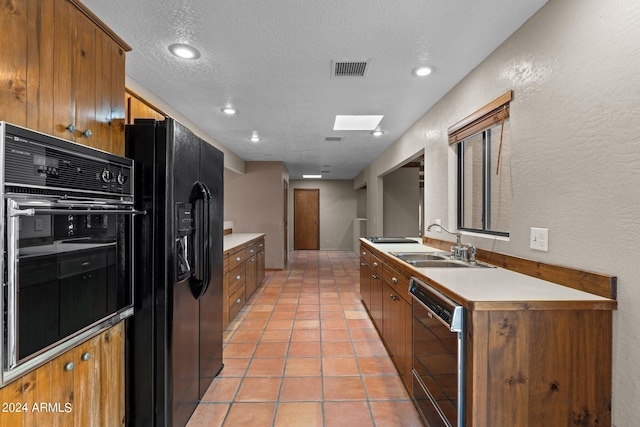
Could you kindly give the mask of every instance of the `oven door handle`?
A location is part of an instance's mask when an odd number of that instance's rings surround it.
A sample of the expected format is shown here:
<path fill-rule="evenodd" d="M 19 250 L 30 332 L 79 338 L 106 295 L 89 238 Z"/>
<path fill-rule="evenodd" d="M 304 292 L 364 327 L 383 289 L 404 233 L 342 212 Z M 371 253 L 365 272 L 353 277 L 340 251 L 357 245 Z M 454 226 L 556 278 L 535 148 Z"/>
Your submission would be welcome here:
<path fill-rule="evenodd" d="M 7 222 L 7 294 L 7 363 L 6 367 L 9 371 L 17 365 L 17 359 L 18 325 L 17 318 L 18 314 L 17 309 L 17 270 L 18 248 L 19 216 L 34 216 L 33 209 L 28 209 L 20 210 L 17 202 L 11 199 L 7 199 L 7 206 L 8 215 Z"/>
<path fill-rule="evenodd" d="M 10 217 L 25 216 L 34 216 L 40 214 L 51 214 L 55 215 L 66 214 L 110 214 L 147 215 L 146 211 L 135 210 L 131 209 L 62 209 L 64 208 L 56 209 L 33 209 L 35 208 L 24 209 L 10 208 L 8 213 Z"/>

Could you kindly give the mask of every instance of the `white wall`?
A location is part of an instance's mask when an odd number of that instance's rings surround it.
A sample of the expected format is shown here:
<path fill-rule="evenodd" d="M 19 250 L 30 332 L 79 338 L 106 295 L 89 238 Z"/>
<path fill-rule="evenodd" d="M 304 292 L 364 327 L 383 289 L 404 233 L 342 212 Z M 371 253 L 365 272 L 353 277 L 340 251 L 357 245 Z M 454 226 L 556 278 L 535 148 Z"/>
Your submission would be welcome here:
<path fill-rule="evenodd" d="M 281 162 L 254 162 L 245 162 L 245 174 L 238 174 L 228 169 L 224 171 L 224 221 L 233 221 L 233 233 L 240 233 L 245 232 L 252 233 L 265 233 L 265 254 L 266 268 L 273 269 L 282 269 L 284 264 L 284 198 L 283 181 L 288 175 Z"/>
<path fill-rule="evenodd" d="M 353 221 L 356 217 L 358 196 L 352 185 L 352 181 L 340 180 L 290 180 L 289 209 L 289 236 L 290 248 L 293 249 L 294 224 L 293 213 L 294 189 L 319 189 L 320 229 L 320 250 L 353 250 Z"/>
<path fill-rule="evenodd" d="M 472 236 L 463 239 L 480 247 L 521 257 L 614 275 L 618 277 L 618 310 L 614 312 L 613 423 L 617 427 L 636 426 L 640 395 L 640 334 L 636 330 L 640 321 L 640 172 L 640 4 L 637 0 L 552 0 L 433 107 L 404 135 L 354 180 L 354 189 L 367 184 L 367 208 L 370 234 L 375 234 L 381 223 L 380 175 L 425 148 L 425 219 L 441 218 L 445 225 L 456 227 L 456 150 L 448 146 L 446 134 L 448 127 L 509 90 L 513 90 L 514 98 L 511 104 L 511 204 L 509 241 L 498 241 Z M 530 226 L 549 228 L 549 253 L 529 249 Z M 432 237 L 453 240 L 443 234 L 431 233 Z"/>
<path fill-rule="evenodd" d="M 390 237 L 415 236 L 420 235 L 419 222 L 419 204 L 420 200 L 419 171 L 419 167 L 402 167 L 384 176 L 383 180 L 384 184 L 383 193 L 383 235 Z"/>

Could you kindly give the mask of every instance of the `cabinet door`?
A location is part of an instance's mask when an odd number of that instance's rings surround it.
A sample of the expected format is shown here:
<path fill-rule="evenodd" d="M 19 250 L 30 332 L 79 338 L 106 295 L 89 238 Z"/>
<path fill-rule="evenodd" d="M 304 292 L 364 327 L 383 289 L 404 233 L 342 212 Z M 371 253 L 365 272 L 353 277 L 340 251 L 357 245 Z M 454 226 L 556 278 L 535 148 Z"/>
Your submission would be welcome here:
<path fill-rule="evenodd" d="M 101 379 L 99 367 L 100 361 L 101 336 L 98 336 L 74 348 L 74 390 L 73 394 L 74 400 L 72 410 L 75 426 L 85 426 L 100 425 L 101 385 Z"/>
<path fill-rule="evenodd" d="M 78 410 L 77 406 L 84 404 L 74 398 L 74 371 L 75 367 L 74 350 L 72 349 L 62 355 L 51 361 L 51 377 L 50 382 L 51 390 L 50 403 L 57 403 L 63 407 L 70 402 L 72 406 L 72 411 L 68 413 L 63 411 L 59 412 L 50 412 L 47 414 L 48 422 L 44 425 L 51 425 L 69 427 L 74 426 L 74 416 L 73 411 Z"/>
<path fill-rule="evenodd" d="M 360 292 L 363 303 L 368 310 L 370 310 L 371 302 L 371 276 L 370 255 L 368 250 L 362 245 L 360 247 Z"/>
<path fill-rule="evenodd" d="M 254 292 L 257 287 L 257 255 L 254 255 L 246 260 L 246 280 L 245 284 L 246 298 L 248 300 Z"/>
<path fill-rule="evenodd" d="M 104 332 L 98 337 L 100 340 L 100 362 L 99 366 L 100 372 L 101 401 L 100 410 L 100 426 L 124 426 L 125 410 L 125 403 L 124 399 L 125 393 L 125 362 L 124 355 L 125 351 L 124 340 L 124 322 L 121 322 Z"/>
<path fill-rule="evenodd" d="M 411 384 L 412 342 L 411 324 L 412 318 L 411 305 L 401 298 L 395 290 L 386 283 L 383 283 L 383 323 L 382 336 L 391 355 L 393 361 L 406 387 L 410 390 Z"/>
<path fill-rule="evenodd" d="M 383 298 L 382 263 L 378 258 L 372 255 L 371 258 L 371 292 L 370 290 L 371 297 L 370 306 L 369 308 L 371 317 L 379 331 L 383 330 L 382 308 Z"/>
<path fill-rule="evenodd" d="M 147 104 L 135 96 L 127 93 L 125 97 L 126 119 L 126 124 L 133 124 L 136 119 L 140 118 L 149 119 L 153 119 L 161 121 L 165 119 L 164 115 Z"/>
<path fill-rule="evenodd" d="M 257 257 L 257 286 L 260 286 L 265 276 L 265 265 L 266 261 L 265 257 L 265 253 L 264 249 L 263 249 L 258 252 Z"/>

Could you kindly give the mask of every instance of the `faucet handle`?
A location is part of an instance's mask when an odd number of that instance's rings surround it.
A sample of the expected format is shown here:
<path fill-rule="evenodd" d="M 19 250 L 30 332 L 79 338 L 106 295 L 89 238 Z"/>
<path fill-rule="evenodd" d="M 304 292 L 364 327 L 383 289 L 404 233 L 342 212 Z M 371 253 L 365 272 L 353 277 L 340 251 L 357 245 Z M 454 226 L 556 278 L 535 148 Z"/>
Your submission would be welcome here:
<path fill-rule="evenodd" d="M 476 261 L 476 253 L 477 251 L 475 246 L 471 244 L 468 244 L 467 246 L 469 250 L 469 262 L 471 263 L 475 263 Z"/>
<path fill-rule="evenodd" d="M 460 255 L 459 259 L 465 262 L 467 262 L 468 258 L 468 254 L 469 248 L 465 246 L 461 246 L 460 248 L 459 246 L 459 251 Z"/>

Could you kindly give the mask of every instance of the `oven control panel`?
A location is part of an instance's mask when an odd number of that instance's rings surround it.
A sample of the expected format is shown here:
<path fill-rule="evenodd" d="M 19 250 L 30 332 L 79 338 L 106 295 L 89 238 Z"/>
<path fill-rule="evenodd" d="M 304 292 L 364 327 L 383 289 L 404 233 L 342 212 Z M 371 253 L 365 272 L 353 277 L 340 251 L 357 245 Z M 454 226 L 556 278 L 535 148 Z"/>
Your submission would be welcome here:
<path fill-rule="evenodd" d="M 77 191 L 86 191 L 120 195 L 128 195 L 132 194 L 131 181 L 133 164 L 131 160 L 57 138 L 4 123 L 0 123 L 1 140 L 4 157 L 4 185 L 36 187 L 46 189 L 69 189 Z"/>

